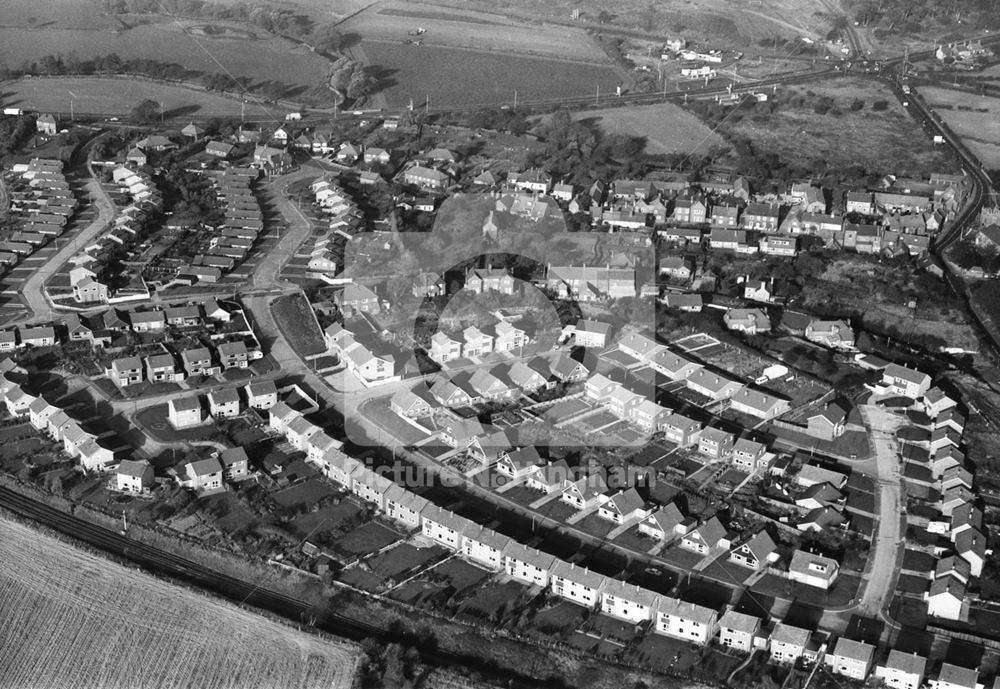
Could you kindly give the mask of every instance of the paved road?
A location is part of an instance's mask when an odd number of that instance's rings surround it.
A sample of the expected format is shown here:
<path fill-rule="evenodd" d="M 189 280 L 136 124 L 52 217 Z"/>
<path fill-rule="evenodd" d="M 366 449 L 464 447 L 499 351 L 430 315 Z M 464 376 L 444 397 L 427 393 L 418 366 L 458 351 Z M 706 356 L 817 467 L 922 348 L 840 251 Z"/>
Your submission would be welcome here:
<path fill-rule="evenodd" d="M 92 166 L 88 159 L 87 168 L 90 178 L 86 183 L 87 191 L 98 210 L 98 215 L 88 226 L 79 231 L 73 240 L 69 241 L 41 266 L 32 272 L 21 288 L 21 293 L 30 312 L 29 316 L 17 319 L 20 321 L 47 321 L 57 317 L 51 303 L 45 296 L 44 289 L 46 284 L 58 270 L 84 246 L 107 228 L 114 218 L 114 205 L 97 180 Z"/>
<path fill-rule="evenodd" d="M 858 605 L 858 612 L 873 618 L 879 618 L 883 609 L 887 606 L 895 589 L 902 538 L 901 515 L 904 508 L 903 494 L 895 430 L 903 423 L 898 416 L 882 407 L 874 405 L 862 405 L 860 411 L 871 431 L 870 435 L 875 457 L 862 467 L 864 473 L 871 472 L 878 488 L 878 509 L 877 532 L 871 546 L 869 557 L 870 567 L 862 596 Z"/>

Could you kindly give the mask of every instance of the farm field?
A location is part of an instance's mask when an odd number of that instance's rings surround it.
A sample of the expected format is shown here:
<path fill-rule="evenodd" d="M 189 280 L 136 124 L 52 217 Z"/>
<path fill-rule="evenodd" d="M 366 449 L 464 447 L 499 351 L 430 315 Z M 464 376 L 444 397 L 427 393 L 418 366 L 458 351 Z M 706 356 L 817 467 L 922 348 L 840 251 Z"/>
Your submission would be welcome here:
<path fill-rule="evenodd" d="M 761 149 L 778 152 L 784 160 L 804 163 L 821 160 L 835 166 L 861 165 L 871 170 L 918 177 L 925 172 L 936 171 L 954 172 L 954 167 L 943 148 L 935 148 L 930 138 L 902 107 L 888 88 L 879 82 L 854 78 L 846 78 L 791 90 L 792 97 L 801 96 L 808 99 L 802 106 L 788 102 L 789 92 L 778 92 L 782 102 L 775 113 L 765 115 L 745 117 L 734 125 L 723 125 L 728 132 L 751 139 Z M 834 108 L 825 114 L 817 114 L 811 99 L 824 96 L 833 99 Z M 880 112 L 873 112 L 873 103 L 878 100 L 886 100 L 887 108 Z M 849 106 L 856 98 L 864 101 L 863 109 L 852 111 Z"/>
<path fill-rule="evenodd" d="M 0 22 L 0 43 L 5 46 L 3 59 L 8 66 L 17 67 L 34 62 L 47 55 L 73 55 L 80 59 L 115 53 L 125 59 L 140 58 L 182 64 L 186 69 L 209 73 L 229 73 L 237 77 L 249 77 L 255 82 L 273 80 L 296 86 L 303 90 L 323 84 L 329 65 L 328 61 L 303 46 L 257 31 L 250 33 L 253 37 L 224 34 L 216 36 L 198 35 L 190 29 L 204 25 L 203 21 L 170 21 L 164 19 L 122 30 L 91 28 L 81 29 L 47 25 L 12 28 Z"/>
<path fill-rule="evenodd" d="M 428 98 L 430 105 L 473 108 L 513 104 L 516 89 L 519 104 L 595 94 L 598 85 L 603 93 L 611 93 L 622 80 L 618 70 L 610 65 L 574 62 L 549 58 L 488 52 L 459 48 L 428 45 L 415 46 L 393 41 L 362 39 L 361 46 L 366 63 L 377 73 L 384 88 L 382 93 L 388 107 L 405 107 L 412 101 L 417 106 L 423 105 Z"/>
<path fill-rule="evenodd" d="M 254 614 L 94 556 L 14 522 L 0 519 L 0 557 L 6 563 L 0 578 L 0 614 L 6 622 L 0 629 L 0 647 L 5 649 L 4 678 L 11 686 L 190 687 L 352 687 L 361 656 L 357 648 L 306 634 Z M 113 657 L 115 662 L 100 662 Z"/>
<path fill-rule="evenodd" d="M 465 9 L 436 7 L 428 4 L 390 2 L 373 4 L 370 8 L 351 17 L 337 27 L 344 33 L 360 35 L 363 39 L 402 42 L 409 37 L 410 32 L 422 27 L 427 31 L 419 37 L 425 47 L 469 48 L 506 54 L 523 54 L 607 64 L 608 58 L 596 41 L 579 28 L 547 24 L 518 22 L 502 15 L 469 11 Z"/>
<path fill-rule="evenodd" d="M 24 79 L 5 83 L 2 87 L 4 102 L 30 110 L 46 112 L 69 112 L 71 107 L 70 91 L 77 96 L 72 99 L 72 110 L 78 114 L 126 114 L 139 102 L 146 99 L 156 100 L 162 104 L 167 118 L 172 114 L 226 117 L 239 117 L 241 112 L 240 100 L 194 89 L 137 79 L 88 77 L 60 77 L 40 79 Z M 278 113 L 273 106 L 262 106 L 251 101 L 246 104 L 245 112 L 248 119 L 281 119 L 284 113 Z"/>
<path fill-rule="evenodd" d="M 646 154 L 690 153 L 706 153 L 711 147 L 726 145 L 723 138 L 682 107 L 672 103 L 582 111 L 573 115 L 577 119 L 595 122 L 608 134 L 619 133 L 646 138 Z"/>
<path fill-rule="evenodd" d="M 936 87 L 921 87 L 920 93 L 934 110 L 953 131 L 960 136 L 972 152 L 979 157 L 987 169 L 1000 168 L 1000 98 L 984 97 L 968 93 Z M 949 104 L 954 108 L 934 107 Z M 971 110 L 959 110 L 960 106 Z"/>

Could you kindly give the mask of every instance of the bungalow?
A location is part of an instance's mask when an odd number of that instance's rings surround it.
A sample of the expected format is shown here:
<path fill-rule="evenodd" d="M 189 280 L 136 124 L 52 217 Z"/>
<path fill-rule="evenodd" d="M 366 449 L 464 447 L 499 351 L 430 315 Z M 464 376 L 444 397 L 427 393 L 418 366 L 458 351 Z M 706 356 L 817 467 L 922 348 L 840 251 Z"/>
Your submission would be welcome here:
<path fill-rule="evenodd" d="M 807 340 L 835 349 L 853 349 L 855 344 L 855 337 L 852 328 L 845 320 L 813 320 L 806 328 L 804 335 Z"/>
<path fill-rule="evenodd" d="M 876 677 L 880 678 L 884 684 L 892 689 L 921 689 L 926 670 L 927 659 L 915 653 L 907 653 L 893 648 L 889 653 L 887 659 L 875 668 Z"/>
<path fill-rule="evenodd" d="M 600 611 L 606 615 L 635 624 L 652 620 L 657 608 L 660 599 L 659 595 L 647 589 L 641 588 L 637 585 L 630 585 L 614 579 L 608 579 L 605 583 L 601 596 Z"/>
<path fill-rule="evenodd" d="M 848 639 L 842 637 L 837 640 L 834 650 L 825 655 L 825 664 L 830 667 L 832 673 L 842 675 L 860 681 L 867 679 L 873 662 L 875 649 L 873 645 Z"/>
<path fill-rule="evenodd" d="M 743 383 L 709 371 L 703 368 L 695 372 L 686 379 L 686 386 L 693 391 L 702 395 L 714 401 L 730 398 L 743 388 Z"/>
<path fill-rule="evenodd" d="M 661 301 L 666 307 L 692 313 L 697 313 L 702 311 L 704 303 L 703 298 L 701 294 L 689 294 L 683 293 L 667 292 L 663 297 Z"/>
<path fill-rule="evenodd" d="M 550 574 L 556 561 L 555 557 L 526 546 L 514 540 L 510 540 L 504 550 L 504 567 L 506 574 L 515 580 L 526 584 L 545 588 L 549 586 Z"/>
<path fill-rule="evenodd" d="M 801 467 L 796 477 L 796 482 L 801 486 L 807 488 L 815 484 L 828 483 L 839 490 L 844 488 L 847 482 L 848 478 L 845 474 L 814 465 L 806 464 Z"/>
<path fill-rule="evenodd" d="M 563 459 L 556 462 L 548 462 L 543 465 L 535 467 L 528 475 L 524 485 L 528 488 L 550 494 L 563 490 L 567 481 L 572 473 L 567 463 Z"/>
<path fill-rule="evenodd" d="M 656 372 L 673 381 L 688 378 L 703 367 L 699 364 L 683 356 L 664 348 L 655 352 L 648 360 L 650 367 Z"/>
<path fill-rule="evenodd" d="M 760 630 L 761 622 L 760 618 L 731 610 L 725 612 L 719 621 L 719 641 L 721 645 L 743 653 L 751 653 L 755 647 L 755 640 Z"/>
<path fill-rule="evenodd" d="M 443 406 L 452 408 L 468 406 L 472 400 L 469 394 L 450 380 L 443 378 L 438 378 L 431 388 L 430 393 L 433 399 Z"/>
<path fill-rule="evenodd" d="M 197 395 L 178 398 L 173 398 L 168 401 L 168 418 L 170 422 L 174 427 L 179 429 L 194 426 L 202 423 L 202 410 L 201 403 Z"/>
<path fill-rule="evenodd" d="M 675 503 L 671 502 L 664 506 L 659 507 L 641 521 L 638 528 L 639 533 L 661 541 L 666 540 L 676 534 L 680 533 L 683 529 L 681 525 L 684 520 L 683 515 Z"/>
<path fill-rule="evenodd" d="M 766 420 L 778 417 L 789 411 L 790 407 L 789 401 L 761 391 L 744 387 L 731 396 L 731 408 L 735 411 Z"/>
<path fill-rule="evenodd" d="M 147 311 L 134 311 L 129 313 L 129 319 L 133 332 L 150 332 L 161 331 L 165 328 L 166 320 L 164 312 L 159 310 L 151 310 Z"/>
<path fill-rule="evenodd" d="M 713 549 L 728 543 L 725 529 L 716 515 L 683 536 L 679 545 L 683 548 L 701 555 L 706 555 Z"/>
<path fill-rule="evenodd" d="M 120 462 L 116 470 L 116 488 L 120 491 L 140 494 L 152 487 L 154 480 L 154 470 L 147 460 L 133 460 L 125 459 Z"/>
<path fill-rule="evenodd" d="M 568 353 L 562 352 L 557 359 L 551 368 L 553 376 L 561 382 L 579 382 L 585 379 L 589 373 L 587 367 L 580 362 L 575 360 Z"/>
<path fill-rule="evenodd" d="M 680 639 L 703 646 L 708 644 L 715 634 L 717 626 L 717 612 L 710 608 L 676 599 L 664 598 L 660 602 L 657 610 L 655 632 L 667 636 Z"/>
<path fill-rule="evenodd" d="M 223 469 L 220 461 L 214 457 L 188 462 L 185 467 L 186 484 L 194 490 L 214 490 L 222 487 L 223 475 Z"/>
<path fill-rule="evenodd" d="M 427 356 L 437 363 L 442 364 L 462 357 L 462 343 L 441 331 L 433 333 L 431 340 L 431 346 Z"/>
<path fill-rule="evenodd" d="M 542 462 L 541 458 L 536 447 L 532 445 L 516 450 L 505 452 L 501 455 L 495 467 L 497 473 L 511 480 L 519 481 L 528 477 Z"/>
<path fill-rule="evenodd" d="M 553 563 L 550 573 L 550 589 L 554 595 L 590 609 L 595 609 L 601 601 L 601 595 L 605 587 L 607 579 L 602 575 L 561 560 L 557 560 Z"/>
<path fill-rule="evenodd" d="M 804 655 L 806 649 L 809 645 L 812 634 L 809 630 L 793 626 L 782 622 L 778 622 L 769 636 L 769 649 L 771 661 L 780 664 L 793 664 Z"/>
<path fill-rule="evenodd" d="M 390 401 L 390 409 L 400 416 L 408 418 L 418 418 L 430 415 L 433 411 L 433 406 L 427 401 L 413 392 L 412 390 L 403 389 L 393 395 Z"/>
<path fill-rule="evenodd" d="M 821 533 L 827 533 L 839 528 L 846 524 L 848 520 L 841 511 L 830 506 L 821 506 L 811 510 L 796 524 L 796 528 L 800 531 L 806 532 L 811 531 Z"/>
<path fill-rule="evenodd" d="M 269 409 L 277 403 L 277 389 L 274 381 L 255 381 L 246 385 L 244 389 L 246 394 L 248 407 L 263 410 Z"/>
<path fill-rule="evenodd" d="M 765 312 L 760 309 L 728 309 L 723 317 L 724 323 L 728 329 L 745 333 L 753 336 L 759 332 L 768 332 L 771 328 L 770 320 Z"/>
<path fill-rule="evenodd" d="M 827 590 L 833 585 L 839 573 L 839 565 L 836 561 L 829 558 L 805 552 L 797 549 L 793 554 L 789 566 L 788 577 L 791 581 Z"/>
<path fill-rule="evenodd" d="M 835 404 L 826 404 L 822 410 L 812 413 L 807 419 L 807 433 L 814 437 L 825 440 L 833 440 L 844 433 L 847 416 L 846 412 L 839 406 Z"/>
<path fill-rule="evenodd" d="M 729 554 L 729 561 L 756 571 L 761 569 L 777 560 L 779 556 L 776 545 L 770 535 L 766 531 L 762 530 L 741 544 L 734 547 Z"/>
<path fill-rule="evenodd" d="M 546 386 L 548 380 L 537 371 L 521 361 L 515 361 L 506 372 L 507 379 L 516 387 L 527 393 L 534 392 Z"/>
<path fill-rule="evenodd" d="M 707 456 L 712 459 L 719 459 L 728 456 L 732 450 L 734 442 L 734 438 L 733 434 L 717 428 L 708 427 L 703 429 L 700 434 L 698 442 L 698 448 L 700 453 Z"/>
<path fill-rule="evenodd" d="M 599 517 L 616 524 L 622 524 L 629 521 L 643 518 L 649 515 L 649 510 L 645 508 L 645 503 L 634 487 L 627 490 L 620 490 L 600 506 L 597 513 Z"/>
<path fill-rule="evenodd" d="M 56 344 L 56 337 L 54 328 L 47 326 L 21 329 L 19 333 L 21 345 L 37 347 L 52 346 Z"/>
<path fill-rule="evenodd" d="M 208 395 L 210 413 L 215 419 L 237 417 L 240 412 L 240 397 L 238 391 L 234 388 L 224 388 L 211 391 Z"/>

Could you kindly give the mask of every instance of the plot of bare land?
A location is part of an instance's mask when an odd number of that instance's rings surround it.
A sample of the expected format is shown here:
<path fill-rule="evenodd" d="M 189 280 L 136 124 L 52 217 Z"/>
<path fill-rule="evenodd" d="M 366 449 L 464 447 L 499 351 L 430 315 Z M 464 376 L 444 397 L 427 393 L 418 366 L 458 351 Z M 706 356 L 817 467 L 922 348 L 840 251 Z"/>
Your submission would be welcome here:
<path fill-rule="evenodd" d="M 671 103 L 584 111 L 577 114 L 577 119 L 595 120 L 606 133 L 620 133 L 646 138 L 646 152 L 650 154 L 687 153 L 705 153 L 714 146 L 725 145 L 723 138 L 681 107 Z"/>
<path fill-rule="evenodd" d="M 224 32 L 216 36 L 201 35 L 192 29 L 203 25 L 204 21 L 176 22 L 164 20 L 147 24 L 137 25 L 122 31 L 68 28 L 40 25 L 30 28 L 0 28 L 0 44 L 5 45 L 1 60 L 8 66 L 17 67 L 34 62 L 48 55 L 73 55 L 81 60 L 115 52 L 124 59 L 140 58 L 180 64 L 188 69 L 209 73 L 229 73 L 238 77 L 248 77 L 255 82 L 271 80 L 307 88 L 322 84 L 328 74 L 329 62 L 305 47 L 260 31 L 232 33 Z"/>
<path fill-rule="evenodd" d="M 425 47 L 469 48 L 505 54 L 521 54 L 605 64 L 609 62 L 607 55 L 591 37 L 579 28 L 538 23 L 517 22 L 501 15 L 442 8 L 416 3 L 375 4 L 369 9 L 355 15 L 338 26 L 343 33 L 360 35 L 364 39 L 400 42 L 410 38 L 409 33 L 423 27 L 425 31 L 419 38 Z"/>
<path fill-rule="evenodd" d="M 304 634 L 254 614 L 96 557 L 21 525 L 0 519 L 0 558 L 5 564 L 0 576 L 0 647 L 4 649 L 4 684 L 11 686 L 164 687 L 345 687 L 353 686 L 360 654 L 354 647 Z"/>
<path fill-rule="evenodd" d="M 383 93 L 388 107 L 404 107 L 412 101 L 417 106 L 429 101 L 431 107 L 487 107 L 513 103 L 515 89 L 518 94 L 518 102 L 551 101 L 562 98 L 588 96 L 599 87 L 603 93 L 610 93 L 623 79 L 614 66 L 568 61 L 545 57 L 539 57 L 430 45 L 415 46 L 393 41 L 362 39 L 361 46 L 365 61 L 377 74 L 384 89 Z"/>
<path fill-rule="evenodd" d="M 733 133 L 751 139 L 759 148 L 777 152 L 786 161 L 808 162 L 821 159 L 833 166 L 864 165 L 867 169 L 917 176 L 926 172 L 942 170 L 953 171 L 944 147 L 935 148 L 931 139 L 918 123 L 905 111 L 887 86 L 874 80 L 846 79 L 793 89 L 791 96 L 801 96 L 802 103 L 789 102 L 789 93 L 779 94 L 780 105 L 775 113 L 746 116 L 734 125 L 723 125 Z M 819 97 L 831 98 L 834 106 L 823 115 L 814 111 Z M 886 110 L 875 112 L 873 108 L 875 101 L 886 101 Z M 855 111 L 849 107 L 857 99 L 865 101 L 862 109 Z"/>
<path fill-rule="evenodd" d="M 168 115 L 172 111 L 203 116 L 239 116 L 241 111 L 240 100 L 193 89 L 130 78 L 61 77 L 41 79 L 25 79 L 7 83 L 3 85 L 4 102 L 30 110 L 68 112 L 71 107 L 77 114 L 127 114 L 140 100 L 151 99 L 160 102 Z M 272 106 L 266 108 L 249 101 L 244 112 L 251 118 L 271 117 L 280 118 Z"/>
<path fill-rule="evenodd" d="M 987 168 L 1000 168 L 1000 98 L 983 97 L 968 93 L 935 87 L 920 88 L 920 93 L 955 133 L 959 135 L 974 154 L 979 157 Z M 951 108 L 936 107 L 949 104 Z"/>

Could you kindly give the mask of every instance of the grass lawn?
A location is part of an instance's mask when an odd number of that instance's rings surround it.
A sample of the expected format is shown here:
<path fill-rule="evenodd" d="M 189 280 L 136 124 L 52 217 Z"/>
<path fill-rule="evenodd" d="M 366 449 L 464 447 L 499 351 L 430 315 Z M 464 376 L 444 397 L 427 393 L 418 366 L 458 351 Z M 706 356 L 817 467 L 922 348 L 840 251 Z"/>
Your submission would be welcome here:
<path fill-rule="evenodd" d="M 840 573 L 832 588 L 826 591 L 820 588 L 797 583 L 772 574 L 767 574 L 751 587 L 751 591 L 758 594 L 779 598 L 792 599 L 802 604 L 823 607 L 838 607 L 846 605 L 857 595 L 861 582 L 861 578 Z"/>
<path fill-rule="evenodd" d="M 328 496 L 338 493 L 336 489 L 328 483 L 318 479 L 310 479 L 272 494 L 272 498 L 279 504 L 283 506 L 310 505 L 315 503 Z"/>
<path fill-rule="evenodd" d="M 920 572 L 933 572 L 937 561 L 935 557 L 929 553 L 910 549 L 904 550 L 904 558 L 902 564 L 902 568 Z"/>
<path fill-rule="evenodd" d="M 848 493 L 846 506 L 848 510 L 864 512 L 870 514 L 874 514 L 876 504 L 875 495 L 871 493 L 856 490 Z"/>
<path fill-rule="evenodd" d="M 1000 111 L 1000 99 L 976 95 L 938 87 L 921 87 L 920 92 L 935 111 L 964 141 L 975 154 L 982 159 L 987 168 L 1000 167 L 1000 122 L 997 115 Z M 972 110 L 958 110 L 959 105 Z M 933 107 L 942 105 L 953 107 Z M 984 109 L 988 112 L 979 112 Z"/>
<path fill-rule="evenodd" d="M 445 577 L 458 593 L 479 584 L 489 577 L 489 573 L 460 559 L 454 558 L 431 570 L 435 581 Z"/>
<path fill-rule="evenodd" d="M 213 522 L 219 529 L 227 533 L 232 533 L 257 522 L 257 517 L 244 507 L 239 501 L 234 493 L 228 492 L 198 498 L 198 509 L 205 514 L 209 521 Z"/>
<path fill-rule="evenodd" d="M 400 544 L 368 560 L 368 565 L 380 575 L 389 578 L 393 578 L 402 573 L 410 571 L 425 564 L 433 561 L 447 554 L 446 550 L 439 546 L 434 546 L 422 548 L 418 548 L 408 543 L 400 543 Z"/>
<path fill-rule="evenodd" d="M 431 584 L 423 581 L 415 580 L 407 583 L 394 590 L 389 594 L 391 598 L 413 605 L 419 606 L 436 607 L 445 602 L 449 595 L 446 590 L 447 586 L 443 584 Z"/>
<path fill-rule="evenodd" d="M 386 432 L 391 434 L 401 445 L 412 445 L 427 438 L 428 434 L 421 431 L 408 422 L 403 420 L 389 408 L 388 400 L 379 399 L 363 405 L 361 412 L 369 419 L 375 423 Z"/>
<path fill-rule="evenodd" d="M 605 538 L 617 525 L 606 520 L 593 513 L 582 520 L 576 523 L 577 527 L 600 538 Z"/>
<path fill-rule="evenodd" d="M 513 581 L 508 581 L 502 584 L 492 584 L 479 587 L 475 593 L 460 606 L 460 613 L 468 615 L 477 619 L 493 619 L 498 612 L 517 608 L 521 598 L 527 589 L 523 586 Z"/>
<path fill-rule="evenodd" d="M 685 676 L 702 662 L 702 651 L 698 647 L 680 640 L 657 634 L 648 634 L 635 648 L 635 655 L 641 663 L 659 671 L 664 671 Z"/>
<path fill-rule="evenodd" d="M 303 294 L 294 294 L 276 298 L 271 305 L 271 310 L 277 324 L 297 354 L 302 357 L 322 354 L 327 350 L 323 335 L 320 331 L 310 305 Z"/>
<path fill-rule="evenodd" d="M 930 441 L 931 433 L 926 429 L 913 426 L 907 426 L 899 429 L 896 433 L 897 438 L 907 441 L 914 442 L 921 442 Z"/>
<path fill-rule="evenodd" d="M 629 548 L 638 552 L 646 553 L 656 545 L 657 541 L 647 536 L 640 534 L 638 530 L 638 526 L 634 526 L 613 539 L 614 543 L 626 548 Z"/>
<path fill-rule="evenodd" d="M 531 628 L 547 636 L 558 637 L 565 637 L 577 629 L 583 620 L 584 609 L 566 601 L 558 601 L 552 606 L 537 613 L 531 622 Z"/>
<path fill-rule="evenodd" d="M 341 573 L 339 580 L 345 583 L 358 588 L 373 592 L 377 592 L 383 587 L 385 580 L 377 574 L 357 567 L 354 567 Z"/>
<path fill-rule="evenodd" d="M 380 524 L 373 522 L 369 522 L 338 539 L 336 544 L 337 549 L 353 555 L 361 555 L 374 552 L 400 539 L 399 534 Z"/>
<path fill-rule="evenodd" d="M 327 505 L 316 511 L 311 511 L 297 517 L 289 525 L 296 535 L 304 539 L 316 534 L 331 531 L 342 531 L 345 524 L 359 521 L 363 514 L 363 510 L 350 500 L 342 500 L 341 502 Z"/>
<path fill-rule="evenodd" d="M 658 154 L 703 152 L 714 146 L 725 146 L 725 140 L 681 106 L 670 103 L 655 104 L 602 110 L 585 110 L 575 114 L 575 119 L 592 120 L 608 133 L 619 133 L 646 138 L 646 153 Z"/>
<path fill-rule="evenodd" d="M 147 408 L 138 413 L 135 418 L 136 422 L 155 439 L 164 442 L 199 441 L 218 439 L 222 434 L 214 423 L 209 418 L 209 422 L 190 428 L 177 429 L 168 421 L 167 405 L 163 404 Z"/>
<path fill-rule="evenodd" d="M 921 596 L 924 592 L 928 590 L 929 584 L 927 578 L 906 574 L 899 574 L 897 581 L 897 587 L 900 592 Z"/>

